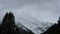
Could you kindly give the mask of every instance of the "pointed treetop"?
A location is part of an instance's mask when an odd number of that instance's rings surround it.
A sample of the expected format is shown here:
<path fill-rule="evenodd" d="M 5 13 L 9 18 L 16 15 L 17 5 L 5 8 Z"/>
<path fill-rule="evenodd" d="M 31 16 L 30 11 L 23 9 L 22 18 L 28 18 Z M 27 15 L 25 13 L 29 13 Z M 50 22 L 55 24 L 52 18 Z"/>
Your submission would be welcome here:
<path fill-rule="evenodd" d="M 59 16 L 58 24 L 60 24 L 60 18 Z"/>

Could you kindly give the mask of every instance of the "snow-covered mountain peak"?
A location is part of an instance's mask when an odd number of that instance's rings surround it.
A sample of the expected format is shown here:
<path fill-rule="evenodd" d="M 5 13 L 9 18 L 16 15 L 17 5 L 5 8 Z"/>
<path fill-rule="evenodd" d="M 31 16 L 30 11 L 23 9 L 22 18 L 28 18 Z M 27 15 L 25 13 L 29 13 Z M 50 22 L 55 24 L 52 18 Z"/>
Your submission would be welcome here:
<path fill-rule="evenodd" d="M 20 22 L 19 23 L 21 23 L 21 24 L 20 24 L 18 25 L 21 26 L 21 25 L 22 24 L 23 26 L 22 27 L 24 28 L 26 27 L 31 30 L 36 34 L 39 34 L 45 31 L 50 27 L 52 27 L 50 26 L 54 24 L 53 23 L 43 22 L 38 21 L 37 19 L 31 18 L 26 17 L 25 19 L 25 17 L 21 17 L 20 20 Z M 25 29 L 25 30 L 26 30 L 27 29 Z"/>

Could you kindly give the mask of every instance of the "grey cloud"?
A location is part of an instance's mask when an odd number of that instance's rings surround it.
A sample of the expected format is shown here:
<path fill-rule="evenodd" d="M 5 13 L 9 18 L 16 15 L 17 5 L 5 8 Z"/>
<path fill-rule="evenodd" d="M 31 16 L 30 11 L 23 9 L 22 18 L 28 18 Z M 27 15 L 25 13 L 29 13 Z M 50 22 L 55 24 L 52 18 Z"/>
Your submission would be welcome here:
<path fill-rule="evenodd" d="M 55 21 L 56 22 L 59 16 L 59 13 L 60 9 L 59 11 L 60 7 L 60 3 L 59 5 L 60 1 L 60 0 L 0 0 L 0 15 L 1 13 L 0 18 L 1 16 L 0 20 L 3 16 L 1 15 L 3 15 L 8 11 L 12 11 L 15 15 L 17 19 L 17 15 L 18 17 L 17 21 L 18 19 L 19 21 L 20 16 L 29 16 L 35 18 L 36 18 L 41 21 L 47 21 L 51 22 L 49 21 L 54 22 Z M 51 18 L 52 18 L 52 19 L 51 20 Z"/>

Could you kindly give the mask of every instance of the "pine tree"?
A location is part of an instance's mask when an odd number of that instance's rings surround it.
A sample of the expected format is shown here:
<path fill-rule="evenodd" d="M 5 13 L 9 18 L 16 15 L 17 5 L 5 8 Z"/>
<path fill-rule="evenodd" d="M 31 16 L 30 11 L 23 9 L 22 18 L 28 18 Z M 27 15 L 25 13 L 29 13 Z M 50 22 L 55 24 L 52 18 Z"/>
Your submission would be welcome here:
<path fill-rule="evenodd" d="M 2 25 L 5 25 L 8 19 L 8 14 L 7 12 L 3 18 L 2 23 Z"/>
<path fill-rule="evenodd" d="M 17 34 L 17 32 L 15 24 L 15 19 L 13 13 L 9 12 L 8 14 L 7 12 L 3 19 L 2 24 L 3 25 L 2 30 L 2 34 L 15 34 L 13 33 Z M 19 32 L 19 31 L 18 30 L 18 32 Z"/>
<path fill-rule="evenodd" d="M 2 21 L 2 34 L 6 34 L 7 30 L 6 32 L 7 28 L 8 18 L 8 14 L 7 12 Z"/>
<path fill-rule="evenodd" d="M 8 19 L 8 24 L 7 22 L 8 26 L 8 32 L 13 33 L 14 33 L 15 23 L 15 19 L 13 13 L 9 12 Z"/>
<path fill-rule="evenodd" d="M 2 32 L 0 34 L 34 34 L 31 30 L 25 31 L 23 28 L 19 28 L 19 27 L 15 25 L 15 18 L 12 12 L 8 12 L 10 13 L 6 13 L 2 21 Z"/>

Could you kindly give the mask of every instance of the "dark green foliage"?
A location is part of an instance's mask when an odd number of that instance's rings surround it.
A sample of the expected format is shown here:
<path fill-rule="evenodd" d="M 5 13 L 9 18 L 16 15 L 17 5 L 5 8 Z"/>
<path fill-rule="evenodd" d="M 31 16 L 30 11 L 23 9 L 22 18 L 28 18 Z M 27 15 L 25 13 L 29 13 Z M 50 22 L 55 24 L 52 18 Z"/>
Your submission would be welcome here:
<path fill-rule="evenodd" d="M 17 32 L 15 24 L 15 19 L 13 13 L 9 12 L 8 14 L 7 12 L 3 19 L 2 24 L 2 34 L 17 34 Z"/>
<path fill-rule="evenodd" d="M 15 20 L 13 13 L 9 12 L 8 14 L 7 12 L 3 18 L 2 23 L 0 26 L 0 34 L 33 34 L 33 32 L 31 31 L 27 32 L 29 31 L 25 31 L 22 27 L 22 29 L 17 26 L 16 27 Z"/>
<path fill-rule="evenodd" d="M 6 24 L 6 23 L 8 19 L 8 14 L 7 12 L 2 21 L 3 22 L 2 25 Z"/>
<path fill-rule="evenodd" d="M 55 24 L 50 27 L 46 32 L 42 33 L 43 34 L 60 34 L 60 16 L 59 19 L 58 24 Z"/>

